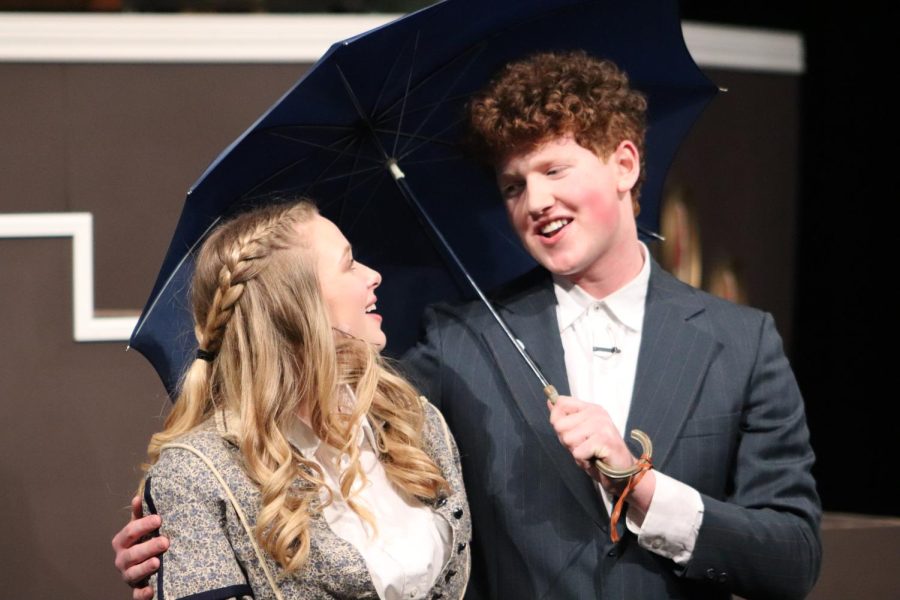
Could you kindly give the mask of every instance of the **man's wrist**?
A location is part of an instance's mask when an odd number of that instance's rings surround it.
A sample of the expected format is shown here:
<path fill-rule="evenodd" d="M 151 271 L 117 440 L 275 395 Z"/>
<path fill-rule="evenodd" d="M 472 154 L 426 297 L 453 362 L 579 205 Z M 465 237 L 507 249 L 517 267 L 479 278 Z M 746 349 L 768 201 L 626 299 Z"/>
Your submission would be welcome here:
<path fill-rule="evenodd" d="M 651 469 L 644 476 L 626 500 L 631 510 L 635 510 L 642 515 L 646 514 L 650 507 L 656 488 L 656 473 Z"/>

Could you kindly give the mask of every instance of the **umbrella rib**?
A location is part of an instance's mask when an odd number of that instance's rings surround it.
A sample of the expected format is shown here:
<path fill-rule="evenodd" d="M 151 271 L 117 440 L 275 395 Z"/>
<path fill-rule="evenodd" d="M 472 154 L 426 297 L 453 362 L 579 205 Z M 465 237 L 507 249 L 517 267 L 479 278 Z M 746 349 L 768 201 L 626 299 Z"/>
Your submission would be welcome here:
<path fill-rule="evenodd" d="M 361 208 L 357 211 L 357 215 L 347 230 L 348 233 L 354 230 L 356 224 L 362 216 L 365 210 L 371 203 L 379 187 L 380 187 L 384 179 L 378 179 L 375 184 L 371 186 L 369 196 L 362 204 Z"/>
<path fill-rule="evenodd" d="M 469 60 L 464 64 L 463 68 L 459 70 L 455 79 L 445 90 L 442 96 L 439 100 L 419 123 L 419 125 L 414 134 L 418 134 L 434 115 L 438 107 L 446 103 L 451 91 L 455 89 L 458 84 L 474 63 L 476 58 L 480 55 L 486 45 L 480 44 L 467 53 Z M 408 155 L 405 151 L 411 142 L 408 141 L 401 152 Z M 449 127 L 444 129 L 438 133 L 443 133 L 456 124 L 457 120 Z"/>
<path fill-rule="evenodd" d="M 324 176 L 340 159 L 347 155 L 350 150 L 356 143 L 360 141 L 358 138 L 351 138 L 348 143 L 319 174 L 312 182 L 307 185 L 307 190 L 311 189 L 318 184 L 325 183 L 332 181 L 337 181 L 347 177 L 351 178 L 356 173 L 352 172 L 340 172 L 339 174 L 326 178 Z M 367 167 L 362 172 L 377 170 L 381 167 L 377 164 L 375 166 Z M 355 158 L 360 158 L 361 144 L 358 144 Z"/>
<path fill-rule="evenodd" d="M 309 156 L 305 156 L 290 163 L 279 169 L 271 175 L 265 178 L 241 195 L 242 198 L 252 198 L 255 193 L 261 188 L 280 177 L 282 175 L 311 158 Z M 320 174 L 326 172 L 347 152 L 346 147 L 339 152 Z M 348 141 L 347 147 L 352 146 L 356 138 L 349 137 L 339 141 Z M 312 183 L 306 184 L 306 190 L 316 184 L 316 179 Z M 338 152 L 335 148 L 326 148 L 325 149 Z"/>
<path fill-rule="evenodd" d="M 300 195 L 309 197 L 321 206 L 322 198 L 316 198 L 314 192 L 312 192 L 313 187 L 320 184 L 328 183 L 332 181 L 340 180 L 343 176 L 334 176 L 334 177 L 307 183 L 300 183 L 295 186 L 278 191 L 282 193 L 294 192 Z M 380 169 L 376 167 L 371 168 L 356 172 L 355 175 L 366 173 L 368 175 L 351 186 L 341 194 L 329 196 L 336 201 L 348 197 L 352 192 L 366 184 L 379 174 Z M 326 205 L 331 205 L 327 202 Z"/>
<path fill-rule="evenodd" d="M 417 113 L 432 109 L 433 107 L 465 98 L 470 96 L 472 92 L 465 92 L 455 95 L 446 97 L 438 101 L 421 104 L 407 109 L 407 115 L 411 115 Z M 387 114 L 383 114 L 379 118 L 383 121 L 387 119 Z"/>
<path fill-rule="evenodd" d="M 354 184 L 348 186 L 347 190 L 339 197 L 346 197 L 351 193 L 369 183 L 373 178 L 379 176 L 379 169 L 373 168 L 361 171 L 355 174 L 359 175 L 366 173 L 366 177 Z"/>
<path fill-rule="evenodd" d="M 409 160 L 404 162 L 405 166 L 426 164 L 431 163 L 445 162 L 464 159 L 466 157 L 462 154 L 458 154 L 454 156 L 449 156 L 433 158 L 429 158 L 416 160 Z"/>
<path fill-rule="evenodd" d="M 385 161 L 389 158 L 385 150 L 375 132 L 371 121 L 364 111 L 360 102 L 353 90 L 340 65 L 335 65 L 343 85 L 358 115 L 366 126 L 370 133 L 374 144 L 380 150 Z"/>
<path fill-rule="evenodd" d="M 305 189 L 309 189 L 317 185 L 338 181 L 345 179 L 351 180 L 356 175 L 360 175 L 373 172 L 377 173 L 381 169 L 381 165 L 368 167 L 357 170 L 343 173 L 323 178 L 318 178 L 307 184 Z"/>
<path fill-rule="evenodd" d="M 469 53 L 473 53 L 477 48 L 479 55 L 487 45 L 483 43 L 480 43 L 473 46 L 465 53 L 458 55 L 446 64 L 428 74 L 413 87 L 409 91 L 408 95 L 412 95 L 434 78 L 441 74 L 455 65 L 458 61 L 463 59 Z M 376 122 L 390 114 L 401 100 L 399 99 L 383 109 L 376 117 Z"/>
<path fill-rule="evenodd" d="M 327 131 L 342 131 L 353 132 L 354 130 L 353 126 L 339 125 L 309 124 L 293 124 L 289 125 L 283 125 L 271 127 L 262 131 L 270 131 L 282 129 L 317 129 Z"/>
<path fill-rule="evenodd" d="M 417 30 L 414 38 L 407 78 L 406 85 L 401 104 L 399 118 L 393 145 L 391 156 L 396 156 L 398 143 L 399 143 L 400 131 L 402 130 L 407 101 L 409 97 L 410 89 L 412 83 L 412 79 L 420 36 L 420 32 Z"/>
<path fill-rule="evenodd" d="M 348 198 L 353 186 L 353 178 L 359 164 L 360 155 L 362 151 L 362 146 L 361 144 L 357 147 L 357 151 L 353 160 L 353 168 L 349 177 L 347 183 L 343 196 Z M 339 222 L 343 221 L 344 210 L 347 203 L 343 202 L 341 205 L 338 216 Z"/>
<path fill-rule="evenodd" d="M 297 138 L 273 131 L 267 130 L 267 134 L 301 144 L 314 148 L 330 152 L 337 153 L 338 158 L 346 153 L 346 148 L 337 147 L 337 144 L 348 141 L 352 143 L 357 137 L 349 135 L 334 141 L 331 145 L 326 145 L 313 142 L 303 139 Z M 361 157 L 374 163 L 381 164 L 381 161 L 371 158 Z"/>
<path fill-rule="evenodd" d="M 375 108 L 379 105 L 387 89 L 389 81 L 391 80 L 399 64 L 402 52 L 397 52 L 394 60 L 388 72 L 383 79 L 381 87 L 373 105 Z"/>
<path fill-rule="evenodd" d="M 341 179 L 340 175 L 335 177 L 313 182 L 305 183 L 300 183 L 292 187 L 276 190 L 268 190 L 266 196 L 270 195 L 276 192 L 283 195 L 290 195 L 294 194 L 308 198 L 320 205 L 323 199 L 322 197 L 317 197 L 314 189 L 316 185 L 325 184 L 335 180 Z M 361 179 L 346 190 L 338 195 L 332 195 L 329 197 L 335 201 L 349 197 L 356 189 L 370 182 L 373 178 L 378 176 L 379 169 L 372 168 L 367 171 L 362 171 L 355 174 L 359 175 L 366 172 L 367 176 Z M 252 198 L 245 198 L 251 201 Z"/>
<path fill-rule="evenodd" d="M 439 139 L 435 137 L 429 137 L 410 133 L 396 132 L 398 136 L 406 137 L 428 142 L 439 145 L 450 147 L 456 147 L 455 143 L 445 140 Z M 392 134 L 396 131 L 392 129 L 375 128 L 374 131 L 379 133 Z"/>
<path fill-rule="evenodd" d="M 424 145 L 429 142 L 434 143 L 442 143 L 436 138 L 430 138 L 422 136 L 415 136 L 419 139 L 424 140 L 407 151 L 405 150 L 410 145 L 408 142 L 404 148 L 404 152 L 398 159 L 398 161 L 405 158 L 419 150 Z M 460 123 L 464 119 L 461 117 L 451 122 L 447 127 L 436 133 L 438 136 L 443 134 L 450 130 Z M 446 144 L 448 142 L 442 142 Z"/>

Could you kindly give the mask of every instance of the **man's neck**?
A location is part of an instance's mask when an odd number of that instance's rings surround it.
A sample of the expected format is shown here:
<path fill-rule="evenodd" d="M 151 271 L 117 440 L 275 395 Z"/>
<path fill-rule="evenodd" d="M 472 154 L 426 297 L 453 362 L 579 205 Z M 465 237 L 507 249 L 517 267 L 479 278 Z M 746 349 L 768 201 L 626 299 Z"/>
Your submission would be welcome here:
<path fill-rule="evenodd" d="M 603 299 L 623 287 L 635 278 L 640 273 L 645 259 L 639 242 L 635 239 L 624 251 L 612 256 L 605 256 L 584 272 L 565 277 L 572 283 L 578 286 L 593 297 L 599 299 Z"/>

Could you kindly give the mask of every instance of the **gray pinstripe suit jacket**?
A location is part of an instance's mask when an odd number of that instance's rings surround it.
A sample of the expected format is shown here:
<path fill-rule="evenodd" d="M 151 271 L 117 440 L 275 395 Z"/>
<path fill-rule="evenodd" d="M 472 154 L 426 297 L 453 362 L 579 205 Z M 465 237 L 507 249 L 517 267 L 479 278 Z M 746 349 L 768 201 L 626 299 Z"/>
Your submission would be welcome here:
<path fill-rule="evenodd" d="M 430 307 L 425 316 L 425 339 L 403 359 L 412 377 L 443 412 L 458 442 L 473 519 L 473 570 L 467 597 L 525 600 L 530 598 L 581 599 L 725 598 L 735 593 L 748 598 L 804 597 L 817 577 L 821 556 L 819 533 L 820 505 L 810 470 L 814 458 L 809 444 L 803 402 L 770 315 L 720 300 L 676 281 L 653 262 L 634 393 L 627 429 L 640 428 L 653 438 L 655 467 L 700 491 L 706 511 L 691 562 L 685 568 L 641 548 L 629 532 L 616 547 L 609 542 L 607 513 L 589 477 L 576 466 L 549 426 L 543 391 L 480 304 Z M 560 393 L 569 394 L 550 276 L 538 269 L 496 295 L 495 304 Z"/>

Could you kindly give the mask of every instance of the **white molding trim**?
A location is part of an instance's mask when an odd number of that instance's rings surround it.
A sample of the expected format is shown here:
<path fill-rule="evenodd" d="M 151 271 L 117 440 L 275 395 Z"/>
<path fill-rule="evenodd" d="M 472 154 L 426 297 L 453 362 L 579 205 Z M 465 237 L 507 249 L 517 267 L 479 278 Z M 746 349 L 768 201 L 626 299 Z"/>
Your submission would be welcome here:
<path fill-rule="evenodd" d="M 683 28 L 685 40 L 693 58 L 702 67 L 802 75 L 805 70 L 805 55 L 802 35 L 794 32 L 756 29 L 741 27 L 685 22 Z"/>
<path fill-rule="evenodd" d="M 0 62 L 181 63 L 314 63 L 334 43 L 387 23 L 400 15 L 326 15 L 222 14 L 114 14 L 54 13 L 48 14 L 0 13 Z"/>
<path fill-rule="evenodd" d="M 0 214 L 0 239 L 72 237 L 72 263 L 74 340 L 78 342 L 128 341 L 139 317 L 95 317 L 94 298 L 93 221 L 91 213 L 22 213 L 18 214 Z"/>
<path fill-rule="evenodd" d="M 0 13 L 0 62 L 77 63 L 313 63 L 334 43 L 387 23 L 401 15 L 316 15 L 252 14 L 248 15 L 35 13 Z M 795 74 L 802 73 L 805 66 L 802 37 L 799 33 L 685 22 L 683 28 L 688 47 L 701 67 L 707 67 Z"/>

